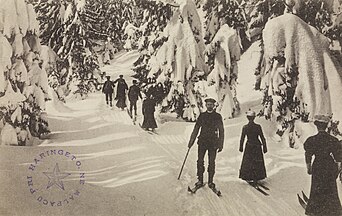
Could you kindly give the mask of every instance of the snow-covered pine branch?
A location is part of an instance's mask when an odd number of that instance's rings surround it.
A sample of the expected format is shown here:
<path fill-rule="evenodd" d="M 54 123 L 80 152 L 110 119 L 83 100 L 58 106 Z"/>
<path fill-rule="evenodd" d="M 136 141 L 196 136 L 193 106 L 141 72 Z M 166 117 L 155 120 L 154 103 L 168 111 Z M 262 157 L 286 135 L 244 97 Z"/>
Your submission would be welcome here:
<path fill-rule="evenodd" d="M 17 0 L 13 1 L 6 1 L 2 2 L 0 22 L 0 132 L 0 143 L 6 145 L 27 145 L 33 136 L 39 136 L 49 132 L 47 128 L 47 122 L 44 118 L 45 112 L 45 100 L 49 98 L 48 95 L 47 76 L 45 70 L 41 68 L 40 63 L 41 48 L 39 36 L 39 27 L 35 12 L 32 5 L 25 3 L 25 0 Z"/>
<path fill-rule="evenodd" d="M 287 128 L 293 135 L 294 132 L 294 124 L 297 119 L 305 121 L 311 121 L 316 114 L 327 114 L 332 115 L 332 119 L 342 121 L 342 116 L 340 111 L 342 108 L 342 104 L 339 99 L 339 95 L 342 91 L 342 79 L 337 68 L 336 64 L 329 54 L 329 40 L 315 28 L 307 24 L 297 16 L 290 14 L 285 14 L 271 20 L 266 24 L 263 36 L 265 50 L 266 70 L 263 83 L 265 88 L 265 101 L 263 114 L 279 123 L 278 135 L 282 135 Z M 293 140 L 290 139 L 290 146 L 293 146 Z M 341 124 L 338 128 L 341 130 Z"/>
<path fill-rule="evenodd" d="M 231 118 L 238 113 L 240 109 L 238 101 L 236 95 L 236 83 L 238 75 L 237 61 L 240 59 L 241 48 L 239 44 L 239 37 L 236 30 L 230 27 L 226 23 L 220 27 L 210 44 L 207 46 L 206 51 L 207 58 L 214 58 L 212 69 L 207 78 L 208 87 L 206 92 L 212 97 L 216 98 L 219 104 L 217 111 L 219 111 L 224 118 Z"/>

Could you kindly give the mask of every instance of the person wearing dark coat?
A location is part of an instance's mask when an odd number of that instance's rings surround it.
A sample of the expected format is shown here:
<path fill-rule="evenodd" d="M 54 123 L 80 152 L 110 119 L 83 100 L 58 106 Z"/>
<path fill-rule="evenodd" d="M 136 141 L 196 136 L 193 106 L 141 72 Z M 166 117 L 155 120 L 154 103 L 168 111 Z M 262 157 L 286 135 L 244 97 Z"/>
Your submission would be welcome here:
<path fill-rule="evenodd" d="M 242 134 L 241 134 L 239 151 L 242 152 L 244 151 L 243 157 L 240 169 L 239 178 L 257 185 L 257 181 L 267 178 L 266 171 L 263 153 L 267 153 L 267 149 L 266 140 L 263 134 L 262 127 L 254 122 L 255 117 L 256 115 L 254 111 L 249 111 L 245 114 L 247 114 L 247 119 L 249 120 L 248 124 L 244 125 L 242 129 Z M 244 150 L 244 140 L 247 135 L 247 141 Z"/>
<path fill-rule="evenodd" d="M 107 80 L 105 82 L 103 86 L 102 91 L 105 95 L 105 97 L 107 105 L 110 104 L 111 107 L 112 105 L 112 97 L 114 90 L 115 85 L 114 84 L 110 79 L 110 76 L 106 76 Z"/>
<path fill-rule="evenodd" d="M 117 92 L 115 100 L 117 100 L 116 106 L 119 108 L 121 108 L 123 111 L 126 106 L 126 91 L 128 90 L 128 86 L 124 78 L 123 79 L 123 75 L 120 75 L 118 79 L 114 81 L 114 83 L 118 83 L 117 88 Z"/>
<path fill-rule="evenodd" d="M 341 144 L 337 139 L 325 131 L 330 120 L 329 116 L 320 115 L 316 115 L 314 123 L 316 125 L 318 132 L 317 134 L 308 138 L 304 143 L 306 166 L 307 164 L 307 172 L 311 177 L 311 187 L 309 200 L 305 212 L 306 215 L 324 216 L 338 216 L 342 215 L 342 210 L 339 198 L 336 180 L 341 170 L 341 163 L 342 157 L 341 148 Z M 312 164 L 312 156 L 315 156 Z"/>
<path fill-rule="evenodd" d="M 213 189 L 215 186 L 213 180 L 215 172 L 215 163 L 217 152 L 221 152 L 223 148 L 224 138 L 224 128 L 222 118 L 222 116 L 214 110 L 216 101 L 212 98 L 207 98 L 205 101 L 207 111 L 200 114 L 197 120 L 192 133 L 187 147 L 191 148 L 195 141 L 200 129 L 200 134 L 198 138 L 198 150 L 197 171 L 197 175 L 198 181 L 195 185 L 199 187 L 203 186 L 203 175 L 205 170 L 204 163 L 204 158 L 207 151 L 209 160 L 208 165 L 208 186 Z"/>
<path fill-rule="evenodd" d="M 143 102 L 142 107 L 142 111 L 144 118 L 143 123 L 141 127 L 147 130 L 152 129 L 152 131 L 155 131 L 155 127 L 156 129 L 157 127 L 156 121 L 154 115 L 156 103 L 154 99 L 152 94 L 150 94 Z"/>
<path fill-rule="evenodd" d="M 129 108 L 131 115 L 134 107 L 135 117 L 137 114 L 137 101 L 139 98 L 142 99 L 142 95 L 141 94 L 140 89 L 137 85 L 137 81 L 135 80 L 133 80 L 133 84 L 134 85 L 130 86 L 128 93 L 128 97 L 130 102 L 130 110 Z"/>

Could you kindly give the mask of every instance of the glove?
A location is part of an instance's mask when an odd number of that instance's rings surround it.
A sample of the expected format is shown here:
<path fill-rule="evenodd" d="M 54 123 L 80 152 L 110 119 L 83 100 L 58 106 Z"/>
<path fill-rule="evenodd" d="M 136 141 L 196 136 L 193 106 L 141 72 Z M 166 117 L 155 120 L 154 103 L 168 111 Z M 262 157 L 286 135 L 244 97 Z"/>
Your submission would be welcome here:
<path fill-rule="evenodd" d="M 188 144 L 188 148 L 191 148 L 192 147 L 194 143 L 193 142 L 189 142 Z"/>
<path fill-rule="evenodd" d="M 243 148 L 241 147 L 240 146 L 239 150 L 242 154 L 243 151 Z"/>
<path fill-rule="evenodd" d="M 224 148 L 220 147 L 218 148 L 218 152 L 221 152 L 223 149 Z"/>
<path fill-rule="evenodd" d="M 267 147 L 265 145 L 263 148 L 263 152 L 264 154 L 267 153 Z"/>

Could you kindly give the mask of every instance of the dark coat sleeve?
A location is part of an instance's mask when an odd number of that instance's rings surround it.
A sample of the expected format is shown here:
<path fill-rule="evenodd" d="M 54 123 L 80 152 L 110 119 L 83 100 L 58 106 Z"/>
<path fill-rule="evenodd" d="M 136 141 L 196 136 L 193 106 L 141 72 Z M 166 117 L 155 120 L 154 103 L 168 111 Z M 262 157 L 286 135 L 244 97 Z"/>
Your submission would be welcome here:
<path fill-rule="evenodd" d="M 222 117 L 223 116 L 219 115 L 219 120 L 218 125 L 219 123 L 218 127 L 219 131 L 219 149 L 222 149 L 224 144 L 224 127 Z"/>
<path fill-rule="evenodd" d="M 263 133 L 262 128 L 259 124 L 259 136 L 261 140 L 262 144 L 262 145 L 266 147 L 266 140 Z"/>
<path fill-rule="evenodd" d="M 312 157 L 314 153 L 314 150 L 313 150 L 311 142 L 312 142 L 311 137 L 309 137 L 304 143 L 305 156 L 305 160 L 307 164 L 311 164 Z"/>
<path fill-rule="evenodd" d="M 246 133 L 246 126 L 243 126 L 241 135 L 240 140 L 240 146 L 239 150 L 242 151 L 243 151 L 244 139 L 245 141 Z"/>
<path fill-rule="evenodd" d="M 337 162 L 342 162 L 342 141 L 338 141 L 338 139 L 334 139 L 334 141 L 332 153 L 334 157 L 334 160 Z"/>

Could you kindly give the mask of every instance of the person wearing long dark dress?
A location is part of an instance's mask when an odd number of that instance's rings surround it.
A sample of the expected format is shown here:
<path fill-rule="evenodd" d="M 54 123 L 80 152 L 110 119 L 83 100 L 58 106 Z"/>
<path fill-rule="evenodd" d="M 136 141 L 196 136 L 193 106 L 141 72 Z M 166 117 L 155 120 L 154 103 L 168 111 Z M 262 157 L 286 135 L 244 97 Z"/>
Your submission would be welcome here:
<path fill-rule="evenodd" d="M 118 79 L 114 81 L 114 83 L 118 83 L 117 88 L 117 92 L 115 100 L 117 100 L 116 106 L 121 109 L 124 110 L 124 109 L 127 105 L 126 104 L 126 93 L 128 89 L 128 86 L 124 78 L 123 79 L 123 75 L 120 75 Z"/>
<path fill-rule="evenodd" d="M 256 116 L 254 111 L 249 111 L 245 114 L 247 114 L 247 119 L 249 120 L 248 124 L 244 125 L 242 131 L 240 142 L 240 146 L 239 151 L 243 153 L 243 147 L 245 138 L 247 135 L 247 141 L 245 147 L 242 161 L 239 176 L 239 178 L 252 183 L 255 184 L 260 180 L 267 178 L 266 171 L 263 153 L 266 153 L 267 151 L 266 139 L 265 138 L 262 131 L 262 127 L 254 122 L 255 116 Z"/>
<path fill-rule="evenodd" d="M 306 166 L 307 164 L 307 172 L 311 177 L 311 187 L 309 199 L 305 212 L 306 215 L 325 216 L 338 216 L 342 215 L 342 210 L 339 198 L 336 180 L 341 170 L 341 163 L 342 157 L 341 148 L 341 144 L 337 139 L 325 131 L 330 120 L 329 116 L 320 115 L 316 115 L 314 123 L 316 125 L 318 132 L 317 134 L 308 138 L 304 143 Z M 311 164 L 313 154 L 315 158 Z"/>
<path fill-rule="evenodd" d="M 155 127 L 156 129 L 157 127 L 156 121 L 154 115 L 156 103 L 154 99 L 152 94 L 151 94 L 147 96 L 147 97 L 143 102 L 142 107 L 142 111 L 144 118 L 143 123 L 141 127 L 147 130 L 152 129 L 152 131 L 155 131 Z"/>

